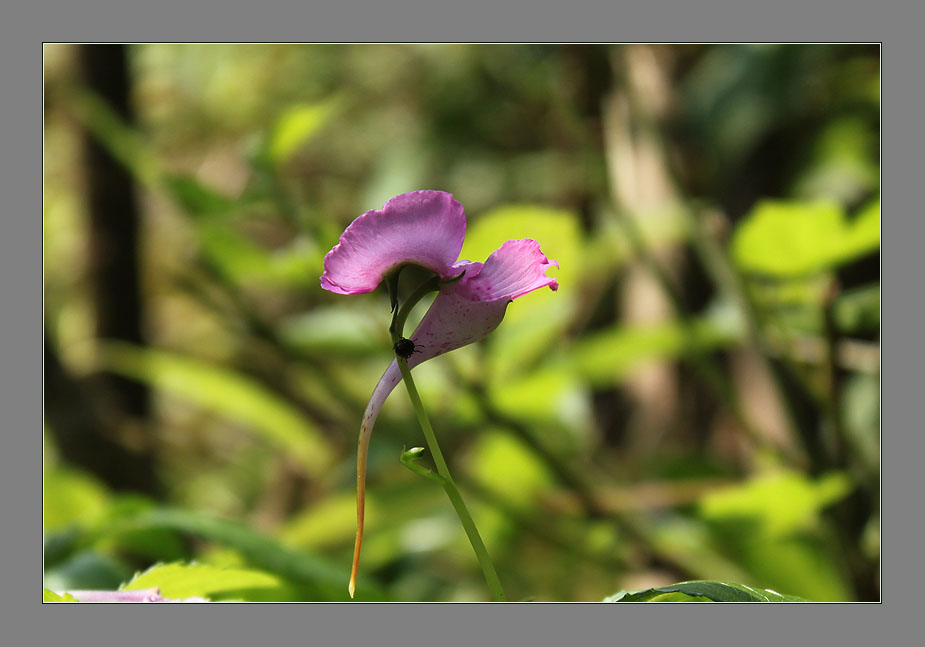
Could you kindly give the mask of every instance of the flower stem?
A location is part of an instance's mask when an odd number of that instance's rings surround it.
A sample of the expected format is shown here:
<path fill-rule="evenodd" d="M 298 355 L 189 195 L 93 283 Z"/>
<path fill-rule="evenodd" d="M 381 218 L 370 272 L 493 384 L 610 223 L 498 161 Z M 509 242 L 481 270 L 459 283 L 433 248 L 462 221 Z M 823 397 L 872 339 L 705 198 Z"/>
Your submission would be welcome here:
<path fill-rule="evenodd" d="M 495 601 L 504 601 L 505 598 L 500 581 L 476 526 L 451 475 L 413 380 L 407 361 L 398 356 L 397 361 L 401 374 L 433 458 L 438 473 L 442 478 L 442 484 L 464 528 L 481 567 L 485 578 Z"/>

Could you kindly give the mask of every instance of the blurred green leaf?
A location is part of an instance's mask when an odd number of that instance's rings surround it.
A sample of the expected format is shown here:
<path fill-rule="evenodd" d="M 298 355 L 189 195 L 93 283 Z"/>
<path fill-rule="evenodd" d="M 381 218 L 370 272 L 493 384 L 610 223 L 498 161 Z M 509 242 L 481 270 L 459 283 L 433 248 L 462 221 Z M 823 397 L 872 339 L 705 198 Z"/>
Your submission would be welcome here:
<path fill-rule="evenodd" d="M 759 476 L 739 486 L 708 494 L 698 507 L 698 511 L 708 523 L 715 542 L 727 554 L 748 570 L 753 579 L 781 590 L 786 590 L 813 600 L 824 601 L 841 601 L 851 599 L 850 585 L 846 581 L 838 553 L 834 552 L 821 512 L 826 507 L 844 498 L 855 487 L 844 473 L 829 473 L 813 481 L 801 473 L 786 471 Z"/>
<path fill-rule="evenodd" d="M 822 202 L 801 202 L 763 201 L 757 205 L 736 230 L 731 245 L 731 253 L 736 263 L 746 272 L 782 278 L 794 278 L 821 271 L 876 250 L 879 245 L 879 201 L 867 207 L 852 223 L 848 223 L 841 208 L 834 203 Z"/>
<path fill-rule="evenodd" d="M 849 377 L 844 384 L 843 391 L 844 414 L 846 431 L 853 450 L 872 475 L 879 475 L 880 471 L 880 382 L 879 375 L 866 375 L 856 374 Z"/>
<path fill-rule="evenodd" d="M 138 131 L 128 125 L 106 102 L 96 95 L 84 89 L 75 89 L 70 102 L 76 116 L 101 144 L 143 184 L 149 187 L 155 186 L 162 178 L 163 169 L 150 147 L 148 140 Z"/>
<path fill-rule="evenodd" d="M 853 487 L 849 478 L 844 473 L 830 472 L 813 481 L 798 472 L 783 471 L 757 477 L 741 485 L 708 493 L 699 504 L 700 514 L 709 519 L 749 518 L 758 521 L 770 536 L 785 535 L 807 527 L 817 522 L 819 513 L 822 509 L 842 499 L 850 493 Z"/>
<path fill-rule="evenodd" d="M 246 285 L 284 286 L 297 287 L 316 287 L 322 269 L 324 253 L 310 240 L 304 237 L 296 239 L 290 246 L 274 251 L 265 249 L 243 235 L 233 230 L 227 222 L 217 221 L 207 221 L 198 224 L 199 241 L 203 252 L 232 283 Z"/>
<path fill-rule="evenodd" d="M 542 462 L 518 439 L 508 434 L 490 433 L 478 437 L 467 462 L 471 477 L 485 488 L 508 502 L 523 505 L 530 504 L 550 483 L 550 477 Z"/>
<path fill-rule="evenodd" d="M 211 365 L 199 360 L 152 349 L 146 349 L 119 343 L 110 343 L 102 349 L 101 360 L 109 370 L 143 381 L 250 427 L 266 439 L 296 457 L 311 474 L 318 475 L 330 466 L 332 457 L 328 444 L 316 427 L 289 404 L 257 382 L 221 367 Z"/>
<path fill-rule="evenodd" d="M 180 510 L 163 508 L 124 519 L 111 530 L 120 532 L 128 529 L 167 528 L 186 533 L 232 548 L 241 554 L 250 565 L 277 575 L 298 584 L 316 600 L 347 600 L 346 580 L 349 573 L 349 564 L 345 564 L 343 569 L 332 566 L 321 558 L 304 550 L 297 551 L 240 523 L 207 515 Z M 361 599 L 385 599 L 386 595 L 366 577 L 358 585 L 357 595 Z"/>
<path fill-rule="evenodd" d="M 280 333 L 285 341 L 300 349 L 325 354 L 368 355 L 391 347 L 386 327 L 381 320 L 382 310 L 367 307 L 363 304 L 346 306 L 333 305 L 323 308 L 314 309 L 285 319 L 280 325 Z"/>
<path fill-rule="evenodd" d="M 68 593 L 65 593 L 61 596 L 48 589 L 46 587 L 43 591 L 43 602 L 78 602 L 78 600 Z"/>
<path fill-rule="evenodd" d="M 569 360 L 585 378 L 593 384 L 618 383 L 644 363 L 654 360 L 677 357 L 700 350 L 708 350 L 729 345 L 741 338 L 734 325 L 721 324 L 712 319 L 703 318 L 692 321 L 690 331 L 686 331 L 682 323 L 671 322 L 641 326 L 615 326 L 601 332 L 586 335 L 575 343 L 567 353 Z"/>
<path fill-rule="evenodd" d="M 500 410 L 518 419 L 540 423 L 549 421 L 576 422 L 581 415 L 573 405 L 577 393 L 579 398 L 585 385 L 575 376 L 573 371 L 556 361 L 550 361 L 539 368 L 508 380 L 497 380 L 492 382 L 489 396 L 492 403 Z"/>
<path fill-rule="evenodd" d="M 119 590 L 141 590 L 159 587 L 162 597 L 173 599 L 180 599 L 192 597 L 202 597 L 210 599 L 244 599 L 241 594 L 248 589 L 280 589 L 285 585 L 277 576 L 256 570 L 236 568 L 222 568 L 205 564 L 175 562 L 170 564 L 156 564 L 142 573 L 138 573 L 128 582 L 121 586 Z"/>
<path fill-rule="evenodd" d="M 44 529 L 46 533 L 75 525 L 87 525 L 95 523 L 102 517 L 109 503 L 110 497 L 108 490 L 95 478 L 84 472 L 62 467 L 45 470 L 44 477 Z"/>
<path fill-rule="evenodd" d="M 876 284 L 863 286 L 843 293 L 838 299 L 835 305 L 835 319 L 839 330 L 844 332 L 851 333 L 878 332 L 880 321 L 880 285 Z"/>
<path fill-rule="evenodd" d="M 658 602 L 671 601 L 756 602 L 803 602 L 807 600 L 791 595 L 784 595 L 768 589 L 760 589 L 741 584 L 713 581 L 690 581 L 634 592 L 620 592 L 605 599 L 604 602 Z"/>
<path fill-rule="evenodd" d="M 334 103 L 330 100 L 316 103 L 304 103 L 291 106 L 285 110 L 275 123 L 267 144 L 267 153 L 274 164 L 282 164 L 289 160 L 306 142 L 323 128 L 334 113 Z"/>
<path fill-rule="evenodd" d="M 132 575 L 132 569 L 116 557 L 93 550 L 81 550 L 69 558 L 45 570 L 44 577 L 44 586 L 56 590 L 103 589 L 114 589 Z"/>
<path fill-rule="evenodd" d="M 128 530 L 107 535 L 105 532 L 93 545 L 99 550 L 132 556 L 134 558 L 144 558 L 150 561 L 174 561 L 184 558 L 187 554 L 188 550 L 179 536 L 173 530 L 162 528 L 147 528 L 141 531 Z M 119 521 L 124 518 L 141 514 L 156 509 L 155 502 L 145 497 L 129 493 L 113 495 L 103 516 L 95 526 L 88 529 L 90 538 L 97 538 L 101 528 L 107 528 L 114 524 L 118 526 Z"/>
<path fill-rule="evenodd" d="M 794 192 L 802 198 L 813 199 L 824 198 L 835 199 L 844 204 L 849 204 L 876 188 L 879 178 L 879 165 L 874 151 L 878 150 L 877 132 L 859 113 L 835 119 L 823 127 L 815 143 L 810 165 L 799 175 Z"/>
<path fill-rule="evenodd" d="M 166 177 L 165 182 L 170 193 L 185 212 L 195 217 L 207 217 L 224 215 L 238 208 L 236 202 L 228 197 L 206 186 L 190 176 L 177 174 Z"/>

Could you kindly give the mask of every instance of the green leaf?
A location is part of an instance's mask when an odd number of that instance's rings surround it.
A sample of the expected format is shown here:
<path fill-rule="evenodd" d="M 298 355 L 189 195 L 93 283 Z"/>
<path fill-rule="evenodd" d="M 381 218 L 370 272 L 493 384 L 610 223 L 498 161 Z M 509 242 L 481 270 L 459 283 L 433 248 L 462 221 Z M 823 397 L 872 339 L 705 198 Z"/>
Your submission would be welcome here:
<path fill-rule="evenodd" d="M 114 533 L 130 529 L 167 528 L 191 534 L 206 540 L 213 541 L 236 551 L 251 565 L 261 570 L 273 573 L 289 581 L 296 583 L 316 600 L 348 600 L 346 583 L 348 573 L 347 564 L 343 569 L 334 567 L 319 557 L 304 550 L 295 550 L 242 524 L 233 521 L 175 509 L 163 508 L 126 519 L 111 528 Z M 358 583 L 358 595 L 363 599 L 386 599 L 386 594 L 366 577 L 363 582 Z"/>
<path fill-rule="evenodd" d="M 190 176 L 184 175 L 172 175 L 163 178 L 167 189 L 184 211 L 193 216 L 198 217 L 218 216 L 226 214 L 236 209 L 236 203 L 226 196 L 206 186 Z"/>
<path fill-rule="evenodd" d="M 46 568 L 44 575 L 44 586 L 56 590 L 99 589 L 113 589 L 132 575 L 132 569 L 114 556 L 90 550 L 82 550 L 51 568 Z"/>
<path fill-rule="evenodd" d="M 766 589 L 760 589 L 740 584 L 715 581 L 691 581 L 633 592 L 620 592 L 605 599 L 604 602 L 640 602 L 685 601 L 742 602 L 802 602 L 807 600 L 794 596 L 785 595 Z"/>
<path fill-rule="evenodd" d="M 619 382 L 648 361 L 681 356 L 697 349 L 707 350 L 728 345 L 736 341 L 740 336 L 733 326 L 719 325 L 708 319 L 699 319 L 692 322 L 690 331 L 686 331 L 681 323 L 671 322 L 642 326 L 627 326 L 613 327 L 601 332 L 584 336 L 569 352 L 570 359 L 585 378 L 596 384 Z"/>
<path fill-rule="evenodd" d="M 816 523 L 820 510 L 846 497 L 852 490 L 851 480 L 844 474 L 835 472 L 826 474 L 813 481 L 798 472 L 782 471 L 754 478 L 745 484 L 709 493 L 701 501 L 699 506 L 700 512 L 706 519 L 717 520 L 741 518 L 754 520 L 760 524 L 763 531 L 774 537 L 790 534 Z"/>
<path fill-rule="evenodd" d="M 850 584 L 845 581 L 843 568 L 829 546 L 831 541 L 822 522 L 822 512 L 824 508 L 844 498 L 855 487 L 845 473 L 833 472 L 812 480 L 799 472 L 779 471 L 757 476 L 741 485 L 710 493 L 701 500 L 696 512 L 709 524 L 712 540 L 727 555 L 747 570 L 751 578 L 779 590 L 785 590 L 813 600 L 826 601 L 842 601 L 852 599 Z"/>
<path fill-rule="evenodd" d="M 835 305 L 835 319 L 839 330 L 850 333 L 864 332 L 869 331 L 874 332 L 878 331 L 880 322 L 880 283 L 872 285 L 864 286 L 846 292 L 839 297 Z"/>
<path fill-rule="evenodd" d="M 879 245 L 880 210 L 878 201 L 868 206 L 852 223 L 848 223 L 841 208 L 834 203 L 824 202 L 807 203 L 801 202 L 764 201 L 759 203 L 737 229 L 732 240 L 731 253 L 736 263 L 746 272 L 781 278 L 795 278 L 822 271 L 876 250 Z"/>
<path fill-rule="evenodd" d="M 313 136 L 324 126 L 332 115 L 334 105 L 332 101 L 299 104 L 290 107 L 281 115 L 275 124 L 267 145 L 267 153 L 272 161 L 276 164 L 281 164 L 287 161 Z"/>
<path fill-rule="evenodd" d="M 330 466 L 332 458 L 331 451 L 318 429 L 287 402 L 257 382 L 226 369 L 211 365 L 199 360 L 156 350 L 142 348 L 120 343 L 111 343 L 102 348 L 101 359 L 106 367 L 115 372 L 138 379 L 248 426 L 272 443 L 296 457 L 310 474 L 318 475 Z"/>
<path fill-rule="evenodd" d="M 78 602 L 78 600 L 68 593 L 64 593 L 63 595 L 59 595 L 44 587 L 43 592 L 43 602 Z"/>
<path fill-rule="evenodd" d="M 154 588 L 159 588 L 162 596 L 171 599 L 180 599 L 192 597 L 205 597 L 213 600 L 219 597 L 241 599 L 241 592 L 250 589 L 280 589 L 285 585 L 277 576 L 253 569 L 233 568 L 223 568 L 205 564 L 175 562 L 170 564 L 156 564 L 144 572 L 135 575 L 132 580 L 120 587 L 120 590 L 140 590 Z"/>
<path fill-rule="evenodd" d="M 827 197 L 845 204 L 851 203 L 877 187 L 879 171 L 878 159 L 875 152 L 878 148 L 876 129 L 871 128 L 859 114 L 834 119 L 823 127 L 814 146 L 811 163 L 798 176 L 794 190 L 799 197 L 814 198 Z"/>
<path fill-rule="evenodd" d="M 233 230 L 228 223 L 219 221 L 203 221 L 198 226 L 198 237 L 203 252 L 232 283 L 277 286 L 316 286 L 318 277 L 322 271 L 324 251 L 306 237 L 299 238 L 287 247 L 276 250 L 265 249 L 245 236 Z"/>
<path fill-rule="evenodd" d="M 72 469 L 61 467 L 46 470 L 44 476 L 44 532 L 59 530 L 78 524 L 92 524 L 103 515 L 110 499 L 109 492 L 98 480 L 86 473 Z"/>
<path fill-rule="evenodd" d="M 129 170 L 141 183 L 150 188 L 155 187 L 162 179 L 163 170 L 142 133 L 129 125 L 112 108 L 107 102 L 92 92 L 75 89 L 69 104 L 73 109 L 76 117 L 110 154 Z"/>
<path fill-rule="evenodd" d="M 377 319 L 381 312 L 376 308 L 352 305 L 346 306 L 334 305 L 320 309 L 313 310 L 284 319 L 280 325 L 280 333 L 286 342 L 300 349 L 327 355 L 338 354 L 357 356 L 365 356 L 391 347 L 387 332 Z"/>
<path fill-rule="evenodd" d="M 493 492 L 502 499 L 514 504 L 525 505 L 535 500 L 538 494 L 548 487 L 550 479 L 544 464 L 518 439 L 508 434 L 490 433 L 478 437 L 469 460 L 471 478 L 488 491 Z"/>

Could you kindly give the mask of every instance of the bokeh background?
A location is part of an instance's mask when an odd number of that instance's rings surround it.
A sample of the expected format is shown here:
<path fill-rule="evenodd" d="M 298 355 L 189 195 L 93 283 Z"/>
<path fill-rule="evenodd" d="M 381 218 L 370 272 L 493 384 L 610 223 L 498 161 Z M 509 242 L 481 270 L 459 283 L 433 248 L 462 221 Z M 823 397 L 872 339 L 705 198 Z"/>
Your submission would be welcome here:
<path fill-rule="evenodd" d="M 44 149 L 44 576 L 49 590 L 116 588 L 155 565 L 135 586 L 157 583 L 166 596 L 248 600 L 345 600 L 355 527 L 355 446 L 361 413 L 390 357 L 388 295 L 338 296 L 319 289 L 323 258 L 350 220 L 399 193 L 424 188 L 449 191 L 466 206 L 469 228 L 462 257 L 481 261 L 505 239 L 532 237 L 560 264 L 558 293 L 544 290 L 517 300 L 489 339 L 418 367 L 418 384 L 452 468 L 512 600 L 597 601 L 616 592 L 693 579 L 730 580 L 820 601 L 879 599 L 879 46 L 864 45 L 58 45 L 45 46 Z M 401 448 L 425 444 L 401 386 L 382 411 L 370 448 L 367 526 L 357 598 L 369 600 L 483 600 L 489 597 L 476 561 L 443 490 L 399 465 Z"/>

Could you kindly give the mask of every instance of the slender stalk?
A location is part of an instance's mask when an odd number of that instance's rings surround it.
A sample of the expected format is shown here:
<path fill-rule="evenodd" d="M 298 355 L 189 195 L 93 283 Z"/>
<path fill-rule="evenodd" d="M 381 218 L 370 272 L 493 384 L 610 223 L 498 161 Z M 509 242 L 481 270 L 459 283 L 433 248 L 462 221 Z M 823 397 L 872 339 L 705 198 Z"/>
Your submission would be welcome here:
<path fill-rule="evenodd" d="M 505 597 L 500 581 L 476 526 L 451 475 L 417 390 L 406 360 L 399 357 L 397 362 L 410 398 L 434 461 L 438 473 L 442 478 L 442 484 L 463 526 L 481 567 L 485 578 L 495 601 L 504 601 Z"/>
<path fill-rule="evenodd" d="M 401 308 L 393 307 L 393 318 L 389 330 L 393 337 L 393 343 L 398 341 L 402 337 L 404 325 L 413 307 L 425 296 L 430 293 L 439 289 L 439 277 L 434 277 L 424 282 L 409 296 Z M 397 282 L 395 287 L 389 284 L 390 295 L 397 305 Z"/>

